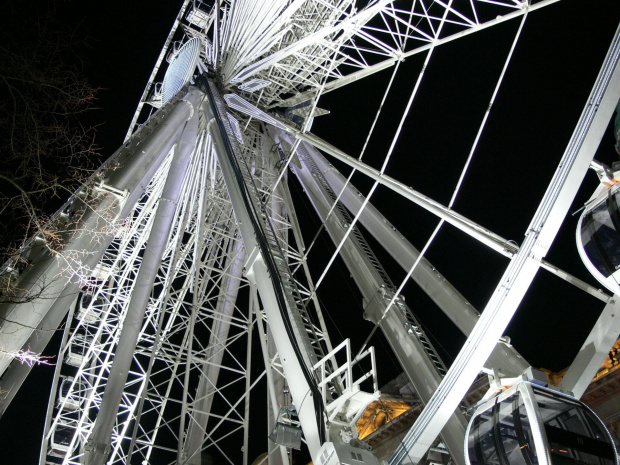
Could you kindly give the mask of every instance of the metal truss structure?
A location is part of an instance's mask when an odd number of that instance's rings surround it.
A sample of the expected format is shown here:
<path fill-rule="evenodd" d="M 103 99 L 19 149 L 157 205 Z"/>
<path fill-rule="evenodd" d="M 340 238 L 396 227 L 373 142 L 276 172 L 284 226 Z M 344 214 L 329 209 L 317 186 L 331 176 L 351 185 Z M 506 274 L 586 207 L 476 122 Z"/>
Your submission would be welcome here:
<path fill-rule="evenodd" d="M 332 239 L 364 301 L 364 316 L 383 332 L 426 409 L 390 463 L 419 462 L 440 435 L 454 462 L 463 465 L 463 440 L 467 426 L 465 392 L 480 372 L 490 374 L 497 383 L 522 376 L 529 366 L 501 336 L 539 267 L 553 270 L 605 302 L 604 322 L 616 310 L 616 300 L 548 264 L 543 259 L 592 158 L 597 139 L 619 97 L 618 44 L 614 44 L 592 97 L 596 104 L 587 108 L 560 170 L 555 176 L 523 245 L 517 246 L 385 174 L 402 122 L 379 170 L 362 162 L 309 132 L 313 119 L 325 112 L 317 107 L 320 96 L 389 68 L 397 69 L 405 58 L 418 54 L 426 57 L 404 114 L 409 110 L 434 51 L 443 44 L 509 20 L 524 22 L 529 13 L 559 0 L 416 0 L 408 2 L 374 0 L 360 6 L 351 0 L 238 0 L 210 2 L 185 0 L 143 94 L 124 144 L 57 213 L 52 222 L 62 242 L 56 250 L 41 237 L 31 238 L 22 255 L 34 265 L 20 273 L 14 262 L 3 268 L 26 294 L 45 285 L 45 295 L 3 306 L 2 345 L 8 350 L 43 348 L 50 338 L 32 329 L 65 326 L 42 442 L 40 464 L 202 464 L 207 453 L 222 463 L 251 463 L 250 446 L 256 415 L 250 401 L 253 392 L 266 384 L 265 430 L 276 440 L 268 443 L 268 463 L 290 463 L 287 448 L 299 446 L 301 430 L 315 464 L 327 465 L 344 444 L 362 463 L 377 463 L 356 438 L 355 423 L 368 403 L 377 398 L 376 364 L 372 347 L 353 354 L 347 342 L 331 343 L 317 292 L 335 256 L 322 271 L 311 268 L 313 256 L 320 254 L 301 224 L 289 187 L 293 177 L 303 188 L 323 227 Z M 389 188 L 512 259 L 487 308 L 480 315 L 425 257 L 369 201 L 378 185 Z M 408 279 L 415 281 L 469 340 L 449 371 L 401 293 Z M 610 334 L 619 330 L 613 326 L 595 342 L 596 354 L 584 355 L 564 389 L 577 393 L 605 352 Z M 405 282 L 394 284 L 363 234 L 372 235 L 407 272 Z M 5 410 L 28 370 L 0 358 Z M 364 196 L 323 156 L 324 152 L 375 182 Z M 164 60 L 185 70 L 174 76 L 164 68 Z M 330 453 L 325 443 L 338 443 Z"/>

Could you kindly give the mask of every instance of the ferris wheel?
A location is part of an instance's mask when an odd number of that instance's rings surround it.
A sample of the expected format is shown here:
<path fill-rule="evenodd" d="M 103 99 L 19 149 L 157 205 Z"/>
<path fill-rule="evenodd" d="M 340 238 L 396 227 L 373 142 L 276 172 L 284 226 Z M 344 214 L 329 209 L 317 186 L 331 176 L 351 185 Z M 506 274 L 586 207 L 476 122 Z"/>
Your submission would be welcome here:
<path fill-rule="evenodd" d="M 40 464 L 167 463 L 250 463 L 265 450 L 264 463 L 291 463 L 291 449 L 306 449 L 314 463 L 421 463 L 438 443 L 455 464 L 521 461 L 555 463 L 549 444 L 578 433 L 559 416 L 569 414 L 591 427 L 584 440 L 601 447 L 570 449 L 570 455 L 591 454 L 606 465 L 618 462 L 604 425 L 567 392 L 579 398 L 617 334 L 615 287 L 603 292 L 545 259 L 576 194 L 620 95 L 620 37 L 616 34 L 564 156 L 557 153 L 536 201 L 523 209 L 529 212 L 519 245 L 480 220 L 465 191 L 471 171 L 493 140 L 497 157 L 512 156 L 489 132 L 494 124 L 491 117 L 532 19 L 544 7 L 563 8 L 553 0 L 387 1 L 244 1 L 206 2 L 185 0 L 153 70 L 123 144 L 55 216 L 55 225 L 66 241 L 53 255 L 41 238 L 32 238 L 24 258 L 37 265 L 14 277 L 27 285 L 55 276 L 49 291 L 59 297 L 32 300 L 33 314 L 17 317 L 17 305 L 2 311 L 17 318 L 1 327 L 3 345 L 18 348 L 48 343 L 32 327 L 58 326 L 66 318 L 42 442 Z M 558 391 L 541 386 L 545 381 L 505 337 L 506 328 L 541 267 L 606 307 L 596 327 L 608 330 L 594 342 L 595 356 L 582 352 Z M 383 334 L 387 350 L 407 377 L 424 409 L 397 448 L 384 458 L 372 453 L 355 427 L 369 404 L 381 400 L 383 358 L 372 345 L 375 333 Z M 430 79 L 458 80 L 463 64 L 442 51 L 496 29 L 504 28 L 488 54 L 496 60 L 480 72 L 479 109 L 466 108 L 472 94 L 459 103 L 450 88 L 425 94 Z M 478 310 L 447 278 L 452 272 L 434 262 L 471 261 L 479 246 L 507 259 L 488 276 L 481 274 L 486 262 L 460 264 L 454 268 L 484 283 L 487 291 Z M 420 315 L 430 307 L 467 340 L 450 364 L 439 335 Z M 523 412 L 511 427 L 517 438 L 510 447 L 535 452 L 512 454 L 507 445 L 489 447 L 489 432 L 506 428 L 496 420 L 511 408 Z M 489 181 L 482 209 L 488 209 L 498 185 L 526 186 L 513 180 L 519 160 L 503 159 L 503 169 L 483 172 Z M 462 399 L 481 372 L 492 380 L 476 413 Z M 422 141 L 432 132 L 458 141 L 458 153 L 446 158 Z M 3 387 L 21 384 L 24 374 L 2 359 Z M 500 221 L 523 207 L 501 204 L 491 214 Z M 466 138 L 452 124 L 451 114 L 465 114 Z M 452 235 L 471 238 L 467 250 Z M 456 255 L 437 251 L 460 246 Z M 438 198 L 423 187 L 435 185 Z M 556 402 L 558 409 L 539 407 Z"/>

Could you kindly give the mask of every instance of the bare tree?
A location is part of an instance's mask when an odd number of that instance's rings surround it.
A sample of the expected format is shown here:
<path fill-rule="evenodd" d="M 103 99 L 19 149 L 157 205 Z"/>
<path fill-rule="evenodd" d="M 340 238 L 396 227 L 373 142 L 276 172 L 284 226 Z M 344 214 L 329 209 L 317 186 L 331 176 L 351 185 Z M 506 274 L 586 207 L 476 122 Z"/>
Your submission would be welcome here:
<path fill-rule="evenodd" d="M 37 2 L 35 7 L 29 2 L 12 1 L 0 20 L 0 265 L 10 260 L 16 270 L 28 266 L 23 247 L 28 237 L 37 236 L 39 244 L 54 250 L 60 248 L 62 239 L 50 219 L 50 214 L 90 175 L 89 170 L 98 160 L 97 148 L 94 143 L 95 127 L 84 122 L 95 101 L 97 89 L 90 85 L 82 73 L 76 50 L 81 39 L 54 20 L 54 5 L 44 2 Z M 0 301 L 10 299 L 19 292 L 11 286 L 11 275 L 6 273 L 0 281 Z"/>

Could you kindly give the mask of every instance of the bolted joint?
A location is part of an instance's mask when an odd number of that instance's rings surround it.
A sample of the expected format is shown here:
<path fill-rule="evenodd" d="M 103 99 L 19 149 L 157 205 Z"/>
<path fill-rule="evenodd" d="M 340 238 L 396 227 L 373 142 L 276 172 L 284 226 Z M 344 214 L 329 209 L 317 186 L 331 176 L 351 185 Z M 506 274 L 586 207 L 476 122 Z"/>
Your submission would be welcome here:
<path fill-rule="evenodd" d="M 107 457 L 110 455 L 111 449 L 110 444 L 99 442 L 95 442 L 92 438 L 85 444 L 85 450 L 89 455 L 94 456 L 101 456 L 105 459 L 103 462 L 107 461 Z"/>

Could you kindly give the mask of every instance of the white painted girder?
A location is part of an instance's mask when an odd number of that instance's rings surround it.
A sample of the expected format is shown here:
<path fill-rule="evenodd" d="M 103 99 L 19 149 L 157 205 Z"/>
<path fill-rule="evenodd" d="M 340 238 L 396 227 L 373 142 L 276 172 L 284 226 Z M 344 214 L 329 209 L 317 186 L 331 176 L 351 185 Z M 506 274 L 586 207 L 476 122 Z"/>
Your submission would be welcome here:
<path fill-rule="evenodd" d="M 519 250 L 508 266 L 474 329 L 436 392 L 390 460 L 391 464 L 400 463 L 404 460 L 417 463 L 427 451 L 452 412 L 464 396 L 497 342 L 502 335 L 533 280 L 562 223 L 588 169 L 620 96 L 620 26 L 615 35 L 598 77 L 560 163 L 525 235 L 525 239 Z"/>
<path fill-rule="evenodd" d="M 420 38 L 428 40 L 433 36 L 421 31 L 415 31 L 411 23 L 402 30 L 388 30 L 382 31 L 376 30 L 374 24 L 365 29 L 358 38 L 366 37 L 377 46 L 377 50 L 372 51 L 365 57 L 355 54 L 361 52 L 362 47 L 348 45 L 347 52 L 343 52 L 344 48 L 336 52 L 335 42 L 328 44 L 315 44 L 289 56 L 290 61 L 276 63 L 259 72 L 271 77 L 278 73 L 278 79 L 274 79 L 277 89 L 265 90 L 260 95 L 268 95 L 271 91 L 271 102 L 275 101 L 286 92 L 298 93 L 304 86 L 308 87 L 315 86 L 329 76 L 334 79 L 340 79 L 337 71 L 330 74 L 326 71 L 330 68 L 327 64 L 330 60 L 339 61 L 348 53 L 349 65 L 353 64 L 365 67 L 364 71 L 372 69 L 378 69 L 386 63 L 380 64 L 373 68 L 375 62 L 365 60 L 372 54 L 390 57 L 388 61 L 400 56 L 404 53 L 412 52 L 412 50 L 404 48 L 405 40 L 413 39 L 417 33 Z M 234 5 L 239 5 L 243 2 L 224 2 L 219 3 L 224 8 L 229 8 L 228 13 L 217 8 L 213 8 L 216 19 L 222 17 L 230 22 L 222 27 L 217 24 L 218 35 L 222 33 L 221 37 L 231 33 L 231 28 L 245 28 L 248 35 L 239 37 L 245 37 L 244 41 L 252 42 L 252 30 L 247 30 L 255 19 L 248 15 L 234 26 L 227 18 L 232 18 L 233 9 Z M 458 23 L 464 27 L 473 26 L 462 35 L 481 29 L 482 18 L 478 18 L 474 9 L 473 17 L 466 16 L 462 13 L 452 15 L 449 19 L 454 24 Z M 407 10 L 395 10 L 391 6 L 382 11 L 384 17 L 401 18 L 411 13 Z M 416 20 L 424 19 L 431 28 L 437 23 L 437 18 L 428 14 L 417 13 L 411 16 Z M 320 23 L 326 19 L 317 16 L 309 30 L 320 32 L 323 26 L 332 26 L 332 23 Z M 219 56 L 224 56 L 231 46 L 225 41 L 220 42 L 216 40 L 215 47 L 218 51 Z M 493 2 L 497 4 L 502 3 L 508 9 L 505 11 L 514 11 L 514 16 L 519 14 L 519 2 Z M 264 51 L 269 49 L 266 44 L 270 44 L 269 39 L 265 42 L 251 44 L 255 47 L 249 52 Z M 275 50 L 282 50 L 294 44 L 290 41 L 279 43 L 277 39 L 273 43 Z M 306 10 L 300 9 L 305 15 L 309 12 L 313 2 L 292 2 L 298 5 L 308 6 Z M 378 37 L 384 32 L 389 38 L 381 41 L 365 34 L 376 33 Z M 172 359 L 173 351 L 182 347 L 167 341 L 171 351 L 169 355 Z M 271 31 L 271 37 L 284 38 L 280 31 Z M 552 2 L 534 2 L 533 6 L 551 3 Z M 191 273 L 191 268 L 186 268 L 181 272 L 186 274 Z M 171 332 L 178 329 L 172 325 L 166 329 Z M 264 102 L 257 93 L 255 97 L 257 101 Z M 437 42 L 447 38 L 433 37 Z M 406 29 L 410 29 L 409 36 L 402 31 Z M 287 83 L 295 83 L 292 87 L 286 87 Z M 251 65 L 251 62 L 243 61 L 244 65 Z M 473 6 L 479 2 L 475 1 L 469 3 Z M 425 2 L 414 2 L 419 5 L 424 5 Z M 340 83 L 349 82 L 344 78 Z M 331 16 L 330 21 L 338 19 Z M 390 40 L 394 41 L 398 46 L 392 44 Z M 137 257 L 133 256 L 133 260 L 138 261 Z M 184 14 L 182 9 L 179 18 Z M 495 22 L 500 22 L 504 19 L 499 19 Z M 184 295 L 179 291 L 178 296 Z M 247 6 L 253 2 L 246 2 Z M 444 2 L 437 2 L 440 6 Z M 163 280 L 160 284 L 166 284 Z M 161 416 L 165 415 L 162 410 Z M 185 1 L 184 6 L 189 3 Z"/>

